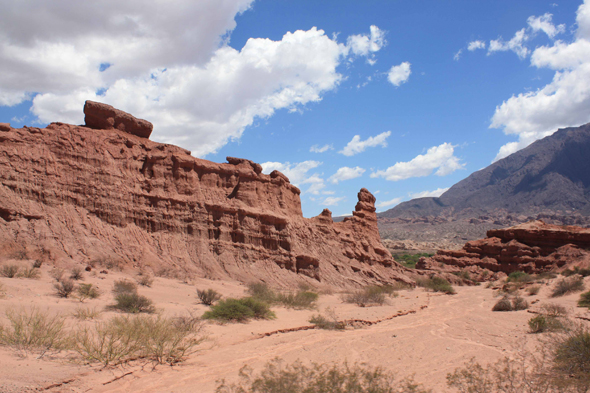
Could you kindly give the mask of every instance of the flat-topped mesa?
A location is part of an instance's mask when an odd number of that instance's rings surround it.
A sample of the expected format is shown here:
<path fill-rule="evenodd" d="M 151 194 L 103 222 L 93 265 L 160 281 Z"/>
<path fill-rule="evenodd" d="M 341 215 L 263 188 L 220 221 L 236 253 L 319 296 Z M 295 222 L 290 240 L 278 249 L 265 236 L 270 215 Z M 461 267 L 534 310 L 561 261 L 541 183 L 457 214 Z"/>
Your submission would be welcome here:
<path fill-rule="evenodd" d="M 84 104 L 85 121 L 85 125 L 90 128 L 107 130 L 116 129 L 144 138 L 149 138 L 153 129 L 153 124 L 145 120 L 139 119 L 126 112 L 116 109 L 109 105 L 88 100 Z"/>
<path fill-rule="evenodd" d="M 329 209 L 310 219 L 302 217 L 300 191 L 279 171 L 263 174 L 261 165 L 246 159 L 227 157 L 227 163 L 216 163 L 191 156 L 189 151 L 176 146 L 157 143 L 147 139 L 152 125 L 106 105 L 87 101 L 85 108 L 87 127 L 53 123 L 42 129 L 27 127 L 20 129 L 3 126 L 0 135 L 0 249 L 17 245 L 27 249 L 28 255 L 68 264 L 110 260 L 116 260 L 125 265 L 155 271 L 165 268 L 206 278 L 231 278 L 246 282 L 261 280 L 274 285 L 294 288 L 302 282 L 347 287 L 402 281 L 414 284 L 381 243 L 375 218 L 374 198 L 366 189 L 360 190 L 355 215 L 344 222 L 334 223 Z M 102 128 L 100 133 L 88 127 Z"/>
<path fill-rule="evenodd" d="M 459 268 L 470 268 L 473 272 L 478 273 L 478 269 L 486 269 L 492 272 L 509 274 L 515 271 L 524 271 L 528 273 L 537 273 L 553 270 L 560 270 L 577 266 L 587 268 L 590 264 L 590 229 L 573 226 L 563 226 L 547 224 L 542 221 L 533 221 L 508 228 L 491 230 L 487 232 L 488 238 L 467 242 L 461 250 L 440 250 L 431 258 L 422 258 L 415 267 L 423 269 L 431 269 L 441 263 Z"/>

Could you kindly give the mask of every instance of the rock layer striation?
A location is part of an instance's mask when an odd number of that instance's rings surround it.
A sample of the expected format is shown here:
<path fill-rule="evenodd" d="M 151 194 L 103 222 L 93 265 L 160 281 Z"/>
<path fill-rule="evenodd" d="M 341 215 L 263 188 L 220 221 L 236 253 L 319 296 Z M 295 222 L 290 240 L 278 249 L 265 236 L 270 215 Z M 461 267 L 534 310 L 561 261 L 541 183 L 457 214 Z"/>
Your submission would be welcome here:
<path fill-rule="evenodd" d="M 114 109 L 88 102 L 85 107 L 87 127 L 53 122 L 45 128 L 25 127 L 17 130 L 4 123 L 0 129 L 0 249 L 6 254 L 21 247 L 33 258 L 43 258 L 65 263 L 98 263 L 106 261 L 155 271 L 164 268 L 208 278 L 234 278 L 242 281 L 263 280 L 275 285 L 292 286 L 303 281 L 323 283 L 342 287 L 395 281 L 413 282 L 382 244 L 378 233 L 373 195 L 365 189 L 361 190 L 353 216 L 340 223 L 333 223 L 329 209 L 310 219 L 302 217 L 299 190 L 279 171 L 263 175 L 261 166 L 248 160 L 228 157 L 228 163 L 215 163 L 190 156 L 190 152 L 179 147 L 153 142 L 146 137 L 151 124 Z"/>

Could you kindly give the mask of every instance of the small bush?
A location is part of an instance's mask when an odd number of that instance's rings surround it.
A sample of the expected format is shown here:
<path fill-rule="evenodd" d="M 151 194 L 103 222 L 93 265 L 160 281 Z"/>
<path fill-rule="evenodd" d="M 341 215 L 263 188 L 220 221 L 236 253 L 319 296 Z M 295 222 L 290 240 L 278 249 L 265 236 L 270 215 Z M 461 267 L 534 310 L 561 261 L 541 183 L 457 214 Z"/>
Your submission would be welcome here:
<path fill-rule="evenodd" d="M 538 315 L 528 320 L 530 321 L 528 321 L 529 328 L 531 333 L 539 333 L 544 332 L 548 330 L 548 325 L 547 318 L 543 315 Z"/>
<path fill-rule="evenodd" d="M 316 326 L 316 327 L 320 329 L 331 330 L 343 330 L 346 328 L 346 324 L 338 319 L 335 313 L 330 307 L 325 310 L 325 315 L 314 315 L 310 318 L 309 322 Z"/>
<path fill-rule="evenodd" d="M 574 275 L 580 275 L 584 277 L 590 276 L 590 269 L 586 268 L 581 269 L 577 266 L 572 269 L 565 269 L 562 273 L 563 276 L 568 277 Z"/>
<path fill-rule="evenodd" d="M 216 291 L 212 289 L 202 290 L 197 289 L 197 295 L 200 300 L 202 304 L 210 306 L 211 305 L 215 302 L 221 299 L 221 294 Z"/>
<path fill-rule="evenodd" d="M 136 293 L 137 291 L 137 285 L 133 282 L 128 280 L 122 279 L 123 280 L 119 280 L 115 281 L 112 291 L 112 293 L 116 296 L 120 294 L 129 294 Z"/>
<path fill-rule="evenodd" d="M 155 307 L 150 299 L 142 295 L 140 295 L 136 292 L 128 293 L 130 292 L 122 292 L 115 296 L 115 304 L 108 307 L 111 309 L 120 311 L 128 313 L 153 313 L 156 311 Z"/>
<path fill-rule="evenodd" d="M 578 302 L 578 306 L 581 307 L 586 307 L 590 308 L 590 291 L 584 293 L 582 293 Z"/>
<path fill-rule="evenodd" d="M 435 277 L 428 279 L 417 280 L 417 285 L 426 288 L 435 292 L 442 292 L 446 294 L 453 294 L 456 292 L 451 285 L 446 279 L 439 277 Z"/>
<path fill-rule="evenodd" d="M 317 293 L 309 291 L 299 291 L 294 293 L 278 294 L 276 298 L 276 302 L 284 306 L 289 308 L 302 309 L 310 309 L 315 307 L 315 304 L 319 296 Z"/>
<path fill-rule="evenodd" d="M 53 268 L 50 274 L 54 279 L 54 280 L 58 282 L 62 281 L 63 277 L 65 273 L 64 269 L 60 268 Z"/>
<path fill-rule="evenodd" d="M 154 280 L 152 276 L 144 273 L 145 274 L 142 274 L 138 277 L 137 282 L 139 285 L 147 287 L 151 287 L 153 283 Z"/>
<path fill-rule="evenodd" d="M 14 278 L 18 275 L 20 268 L 18 265 L 14 264 L 11 264 L 7 265 L 3 265 L 0 269 L 0 275 L 7 278 Z"/>
<path fill-rule="evenodd" d="M 70 279 L 78 281 L 83 279 L 83 269 L 80 267 L 74 267 L 71 272 L 70 276 Z"/>
<path fill-rule="evenodd" d="M 522 271 L 517 271 L 510 273 L 507 279 L 507 282 L 515 282 L 524 283 L 533 281 L 533 278 L 528 274 Z"/>
<path fill-rule="evenodd" d="M 536 285 L 534 286 L 528 287 L 526 291 L 529 296 L 533 296 L 538 294 L 541 288 L 540 286 Z"/>
<path fill-rule="evenodd" d="M 368 286 L 363 289 L 355 291 L 344 296 L 343 298 L 344 302 L 356 304 L 361 307 L 364 307 L 372 305 L 383 305 L 385 302 L 385 294 L 380 287 L 376 286 Z"/>
<path fill-rule="evenodd" d="M 579 276 L 572 276 L 570 277 L 564 278 L 558 281 L 556 285 L 551 294 L 551 297 L 557 297 L 566 295 L 574 292 L 583 291 L 584 287 L 583 278 Z"/>
<path fill-rule="evenodd" d="M 501 312 L 508 311 L 513 311 L 513 308 L 512 303 L 509 297 L 508 296 L 504 296 L 493 306 L 492 311 L 497 311 Z"/>
<path fill-rule="evenodd" d="M 95 299 L 99 297 L 100 297 L 101 293 L 99 289 L 95 286 L 92 284 L 88 284 L 83 283 L 79 284 L 77 292 L 79 297 L 81 300 L 88 299 Z"/>
<path fill-rule="evenodd" d="M 36 279 L 40 278 L 41 274 L 39 269 L 34 267 L 30 267 L 32 268 L 26 268 L 21 271 L 18 275 L 20 277 L 30 279 Z"/>
<path fill-rule="evenodd" d="M 203 314 L 203 319 L 212 319 L 227 322 L 245 322 L 252 318 L 257 319 L 271 319 L 275 317 L 275 315 L 270 309 L 268 304 L 252 297 L 238 299 L 230 298 L 224 300 L 220 300 L 217 304 L 211 306 L 211 310 L 207 311 Z"/>
<path fill-rule="evenodd" d="M 565 307 L 555 304 L 549 303 L 542 306 L 541 305 L 541 309 L 543 313 L 543 314 L 547 315 L 551 317 L 559 318 L 566 317 L 568 313 L 567 309 Z"/>
<path fill-rule="evenodd" d="M 32 267 L 35 268 L 40 268 L 42 265 L 42 261 L 40 260 L 35 260 L 33 263 Z"/>
<path fill-rule="evenodd" d="M 99 318 L 101 314 L 101 311 L 95 308 L 91 309 L 89 308 L 85 308 L 79 307 L 77 308 L 76 308 L 72 315 L 74 317 L 78 319 L 83 321 L 87 320 L 91 320 Z"/>
<path fill-rule="evenodd" d="M 215 393 L 321 393 L 325 392 L 342 393 L 423 393 L 429 392 L 410 378 L 397 382 L 389 373 L 385 373 L 381 368 L 371 368 L 367 366 L 356 365 L 350 366 L 346 363 L 342 365 L 330 365 L 313 363 L 309 366 L 305 366 L 299 361 L 284 367 L 278 358 L 266 364 L 264 368 L 259 375 L 253 375 L 252 370 L 246 367 L 240 369 L 240 381 L 236 384 L 226 384 L 225 380 L 220 381 Z"/>
<path fill-rule="evenodd" d="M 408 268 L 414 269 L 417 263 L 421 257 L 430 257 L 435 254 L 424 253 L 412 254 L 403 253 L 405 254 L 392 254 L 393 258 L 399 263 Z"/>
<path fill-rule="evenodd" d="M 517 296 L 512 299 L 512 307 L 513 311 L 516 311 L 528 309 L 529 305 L 527 301 L 524 298 Z"/>
<path fill-rule="evenodd" d="M 64 330 L 64 318 L 59 315 L 52 316 L 33 307 L 30 311 L 22 310 L 18 311 L 10 310 L 6 312 L 6 316 L 10 324 L 8 328 L 0 329 L 0 343 L 22 351 L 37 350 L 46 351 L 66 348 L 68 343 L 67 336 Z"/>
<path fill-rule="evenodd" d="M 553 358 L 554 366 L 554 370 L 568 379 L 575 384 L 577 380 L 584 382 L 586 389 L 590 388 L 590 332 L 586 326 L 579 326 L 571 330 L 567 330 L 564 334 L 558 336 L 553 344 L 555 349 Z M 587 390 L 577 390 L 581 392 Z"/>
<path fill-rule="evenodd" d="M 259 282 L 254 283 L 250 283 L 248 286 L 248 292 L 252 298 L 259 300 L 268 304 L 274 303 L 276 299 L 276 294 L 267 284 Z"/>
<path fill-rule="evenodd" d="M 54 287 L 57 295 L 60 297 L 65 298 L 69 298 L 70 296 L 73 292 L 75 288 L 75 284 L 72 280 L 66 279 L 62 279 L 62 280 L 54 283 Z"/>

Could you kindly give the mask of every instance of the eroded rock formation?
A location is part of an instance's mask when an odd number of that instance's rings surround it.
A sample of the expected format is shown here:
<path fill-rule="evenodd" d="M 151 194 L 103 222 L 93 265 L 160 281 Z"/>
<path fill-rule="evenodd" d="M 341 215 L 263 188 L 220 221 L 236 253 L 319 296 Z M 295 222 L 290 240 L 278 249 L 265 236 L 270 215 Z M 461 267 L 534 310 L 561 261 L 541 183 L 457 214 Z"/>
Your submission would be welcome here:
<path fill-rule="evenodd" d="M 87 127 L 53 123 L 44 128 L 25 127 L 15 130 L 5 123 L 0 126 L 0 250 L 7 252 L 23 246 L 31 257 L 70 263 L 112 260 L 138 268 L 155 270 L 166 267 L 209 278 L 229 277 L 245 281 L 261 279 L 272 284 L 291 286 L 310 280 L 337 286 L 354 286 L 398 280 L 412 283 L 381 243 L 377 227 L 373 195 L 365 189 L 361 190 L 353 216 L 340 223 L 333 223 L 329 209 L 309 220 L 302 216 L 299 191 L 281 172 L 263 174 L 261 166 L 248 160 L 228 157 L 228 163 L 219 164 L 193 157 L 183 148 L 149 141 L 152 124 L 102 104 L 87 102 L 85 108 Z"/>
<path fill-rule="evenodd" d="M 523 271 L 529 273 L 538 273 L 546 271 L 559 270 L 576 266 L 586 267 L 590 262 L 590 229 L 573 226 L 562 226 L 547 224 L 542 221 L 534 221 L 508 228 L 491 230 L 486 233 L 488 238 L 467 242 L 461 250 L 440 250 L 432 258 L 421 258 L 416 267 L 420 269 L 435 270 L 449 270 L 467 269 L 479 275 L 485 270 L 495 273 L 501 272 L 507 274 L 516 271 Z M 490 279 L 493 275 L 487 275 Z"/>

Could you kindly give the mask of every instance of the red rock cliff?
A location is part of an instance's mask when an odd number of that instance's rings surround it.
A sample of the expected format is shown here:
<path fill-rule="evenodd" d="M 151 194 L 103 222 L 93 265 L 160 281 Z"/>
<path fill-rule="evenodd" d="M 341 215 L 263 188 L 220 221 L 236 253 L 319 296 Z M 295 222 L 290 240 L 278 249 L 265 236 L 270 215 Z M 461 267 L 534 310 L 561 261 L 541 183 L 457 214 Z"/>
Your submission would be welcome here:
<path fill-rule="evenodd" d="M 279 285 L 292 286 L 298 282 L 314 280 L 337 286 L 351 286 L 397 280 L 411 282 L 381 243 L 377 227 L 373 195 L 362 188 L 354 215 L 341 223 L 333 223 L 329 209 L 313 219 L 302 218 L 299 191 L 281 172 L 263 175 L 261 166 L 248 160 L 228 157 L 228 163 L 219 164 L 192 157 L 190 152 L 178 147 L 149 141 L 152 124 L 102 104 L 90 103 L 85 108 L 88 127 L 54 123 L 42 129 L 30 127 L 15 129 L 4 123 L 0 129 L 0 246 L 7 250 L 24 245 L 30 254 L 43 254 L 53 260 L 86 263 L 93 260 L 118 260 L 129 265 L 156 270 L 164 266 L 209 278 L 229 277 L 245 281 L 260 279 Z"/>

